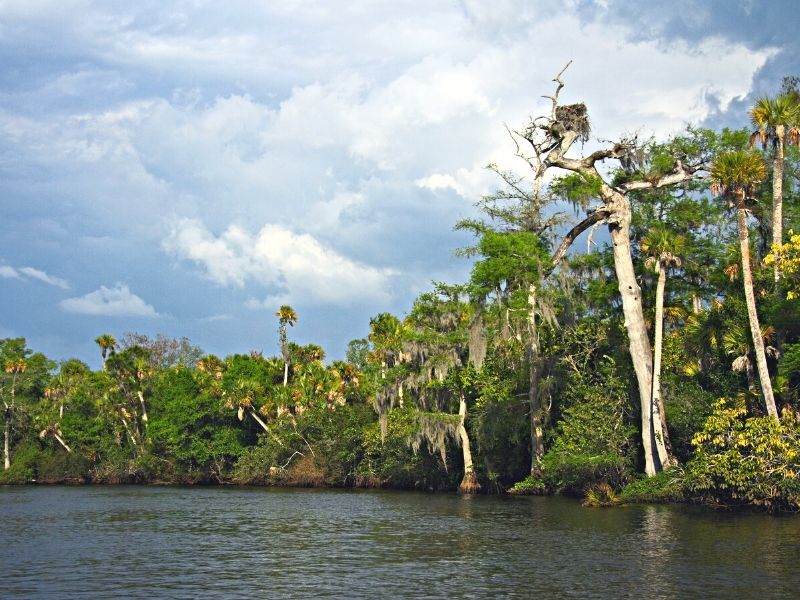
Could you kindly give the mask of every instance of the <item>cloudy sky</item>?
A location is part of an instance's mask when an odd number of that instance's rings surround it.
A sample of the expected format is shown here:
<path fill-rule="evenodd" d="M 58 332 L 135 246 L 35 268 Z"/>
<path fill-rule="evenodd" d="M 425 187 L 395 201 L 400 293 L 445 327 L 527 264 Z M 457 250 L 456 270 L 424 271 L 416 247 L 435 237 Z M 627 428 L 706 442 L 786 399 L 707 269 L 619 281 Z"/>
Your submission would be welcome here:
<path fill-rule="evenodd" d="M 451 228 L 458 219 L 473 215 L 473 202 L 497 183 L 484 168 L 488 162 L 518 168 L 503 123 L 516 126 L 542 110 L 554 75 L 570 60 L 563 100 L 588 102 L 595 133 L 607 139 L 635 130 L 662 136 L 690 124 L 745 126 L 746 109 L 756 96 L 776 92 L 784 75 L 800 74 L 796 0 L 677 0 L 666 2 L 598 0 L 254 1 L 0 0 L 0 337 L 25 336 L 30 346 L 57 359 L 78 357 L 97 367 L 100 359 L 94 338 L 107 331 L 120 338 L 125 331 L 188 337 L 205 350 L 223 355 L 254 350 L 277 354 L 275 309 L 287 302 L 300 314 L 292 339 L 321 344 L 331 357 L 342 357 L 348 340 L 367 334 L 369 317 L 386 310 L 402 315 L 432 280 L 463 281 L 470 264 L 452 254 L 470 240 Z"/>

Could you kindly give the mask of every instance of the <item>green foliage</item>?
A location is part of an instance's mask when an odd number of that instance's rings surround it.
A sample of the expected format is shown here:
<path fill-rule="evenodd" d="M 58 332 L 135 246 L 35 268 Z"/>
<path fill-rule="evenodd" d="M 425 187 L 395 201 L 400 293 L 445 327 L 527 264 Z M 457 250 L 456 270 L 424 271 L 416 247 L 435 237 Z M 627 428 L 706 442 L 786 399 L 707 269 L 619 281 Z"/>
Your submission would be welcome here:
<path fill-rule="evenodd" d="M 620 503 L 620 499 L 611 485 L 604 481 L 593 485 L 586 491 L 584 500 L 582 504 L 588 507 L 603 507 L 614 506 Z"/>
<path fill-rule="evenodd" d="M 218 400 L 200 388 L 192 370 L 182 367 L 163 372 L 154 389 L 154 396 L 158 398 L 158 402 L 151 412 L 151 422 L 149 428 L 149 436 L 155 450 L 161 457 L 173 463 L 174 469 L 185 476 L 190 481 L 223 481 L 233 463 L 243 451 L 245 436 L 233 413 L 223 409 Z"/>
<path fill-rule="evenodd" d="M 380 428 L 377 423 L 369 424 L 364 430 L 364 455 L 357 471 L 358 481 L 363 485 L 371 487 L 385 487 L 416 489 L 453 489 L 458 485 L 457 474 L 443 464 L 440 457 L 426 452 L 413 453 L 408 442 L 417 430 L 416 411 L 410 408 L 392 410 L 388 415 L 386 436 L 382 439 Z"/>
<path fill-rule="evenodd" d="M 545 483 L 540 477 L 529 476 L 515 484 L 507 492 L 512 495 L 544 495 L 549 492 Z"/>
<path fill-rule="evenodd" d="M 683 483 L 684 475 L 682 469 L 674 468 L 661 472 L 649 477 L 640 477 L 628 483 L 619 494 L 619 502 L 624 503 L 663 503 L 680 502 L 685 499 Z"/>
<path fill-rule="evenodd" d="M 554 443 L 543 459 L 542 465 L 544 481 L 550 489 L 569 494 L 582 494 L 590 486 L 604 481 L 618 488 L 632 476 L 633 470 L 635 428 L 625 421 L 625 407 L 627 403 L 627 385 L 616 370 L 614 360 L 606 356 L 595 373 L 574 373 L 564 394 L 568 404 L 557 427 Z"/>
<path fill-rule="evenodd" d="M 695 458 L 686 466 L 686 487 L 690 493 L 704 501 L 723 506 L 752 505 L 774 510 L 800 510 L 800 422 L 793 411 L 785 411 L 780 421 L 772 417 L 747 417 L 745 406 L 723 399 L 715 403 L 713 413 L 708 417 L 702 430 L 694 436 Z"/>
<path fill-rule="evenodd" d="M 570 202 L 574 205 L 585 209 L 591 200 L 599 198 L 603 182 L 601 178 L 576 173 L 572 173 L 554 179 L 550 186 L 550 190 L 553 195 Z"/>

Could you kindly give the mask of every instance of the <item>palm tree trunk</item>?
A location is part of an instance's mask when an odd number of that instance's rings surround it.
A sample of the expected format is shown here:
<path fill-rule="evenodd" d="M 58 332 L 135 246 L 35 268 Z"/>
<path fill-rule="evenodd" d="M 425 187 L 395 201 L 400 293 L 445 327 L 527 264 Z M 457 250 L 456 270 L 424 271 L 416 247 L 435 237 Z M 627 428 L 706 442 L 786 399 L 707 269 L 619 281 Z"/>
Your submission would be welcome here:
<path fill-rule="evenodd" d="M 459 487 L 459 493 L 468 494 L 473 494 L 478 492 L 481 487 L 475 474 L 469 439 L 465 426 L 465 422 L 467 411 L 467 405 L 463 393 L 460 397 L 459 410 L 459 422 L 457 430 L 461 443 L 464 466 L 464 476 Z"/>
<path fill-rule="evenodd" d="M 528 348 L 529 366 L 529 400 L 531 447 L 531 476 L 538 476 L 541 472 L 541 461 L 544 455 L 543 430 L 543 412 L 538 387 L 539 372 L 538 367 L 538 332 L 535 317 L 536 295 L 536 286 L 530 283 L 528 296 L 529 312 L 529 344 Z"/>
<path fill-rule="evenodd" d="M 71 453 L 72 451 L 70 448 L 64 441 L 57 433 L 53 433 L 53 434 L 55 438 L 64 448 L 68 453 Z"/>
<path fill-rule="evenodd" d="M 773 205 L 772 226 L 772 242 L 773 246 L 780 245 L 782 241 L 783 218 L 782 213 L 782 197 L 784 162 L 784 126 L 779 124 L 776 128 L 776 133 L 777 141 L 775 149 L 775 154 L 773 162 L 773 180 L 772 201 Z M 777 260 L 774 265 L 774 278 L 776 295 L 780 296 L 779 283 L 779 277 L 780 273 Z"/>
<path fill-rule="evenodd" d="M 250 408 L 248 412 L 251 416 L 264 430 L 271 437 L 281 446 L 285 446 L 281 441 L 258 415 L 254 409 Z"/>
<path fill-rule="evenodd" d="M 665 408 L 660 386 L 660 379 L 663 339 L 663 311 L 666 277 L 666 266 L 656 262 L 658 271 L 658 279 L 656 293 L 654 349 L 652 390 L 653 416 L 653 425 L 655 433 L 656 446 L 660 462 L 664 468 L 671 466 L 675 462 L 672 456 L 665 416 Z"/>
<path fill-rule="evenodd" d="M 763 398 L 768 414 L 779 419 L 767 365 L 763 340 L 761 333 L 754 296 L 752 274 L 750 260 L 749 235 L 746 210 L 739 207 L 737 214 L 742 266 L 743 282 L 749 322 L 756 360 L 756 364 Z"/>

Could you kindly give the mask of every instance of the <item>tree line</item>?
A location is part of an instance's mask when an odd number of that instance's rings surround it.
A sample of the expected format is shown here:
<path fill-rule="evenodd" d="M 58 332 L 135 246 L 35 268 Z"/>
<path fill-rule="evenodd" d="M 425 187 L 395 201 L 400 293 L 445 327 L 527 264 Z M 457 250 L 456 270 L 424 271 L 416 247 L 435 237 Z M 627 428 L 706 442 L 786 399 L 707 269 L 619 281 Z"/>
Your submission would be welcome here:
<path fill-rule="evenodd" d="M 550 111 L 508 132 L 524 173 L 488 166 L 499 176 L 498 190 L 478 202 L 481 218 L 460 221 L 456 227 L 474 234 L 474 244 L 457 252 L 474 260 L 469 280 L 455 284 L 435 283 L 401 316 L 383 313 L 370 318 L 369 336 L 349 342 L 346 360 L 326 362 L 322 347 L 292 343 L 289 331 L 299 317 L 289 305 L 277 309 L 279 355 L 237 354 L 222 358 L 206 354 L 187 340 L 127 333 L 119 342 L 109 333 L 96 338 L 104 364 L 97 372 L 75 359 L 56 364 L 18 339 L 0 340 L 0 391 L 4 405 L 4 468 L 0 481 L 157 482 L 359 486 L 494 492 L 578 494 L 595 504 L 643 500 L 696 500 L 723 506 L 752 505 L 794 510 L 800 508 L 800 306 L 800 242 L 797 197 L 800 96 L 795 78 L 786 78 L 779 94 L 759 99 L 750 111 L 751 128 L 716 131 L 692 127 L 664 141 L 629 135 L 586 154 L 581 150 L 592 134 L 586 105 L 563 103 L 563 70 L 554 80 Z M 574 246 L 588 237 L 586 252 Z"/>

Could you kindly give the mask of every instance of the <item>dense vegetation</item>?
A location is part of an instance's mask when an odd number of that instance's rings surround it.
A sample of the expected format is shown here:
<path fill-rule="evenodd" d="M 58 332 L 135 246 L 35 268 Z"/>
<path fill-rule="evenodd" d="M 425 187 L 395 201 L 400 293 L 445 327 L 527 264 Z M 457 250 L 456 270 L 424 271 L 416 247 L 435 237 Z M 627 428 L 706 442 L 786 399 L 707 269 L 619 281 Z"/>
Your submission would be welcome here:
<path fill-rule="evenodd" d="M 401 317 L 384 313 L 370 319 L 370 336 L 350 342 L 346 360 L 325 364 L 322 347 L 292 343 L 289 329 L 299 318 L 289 305 L 278 308 L 279 357 L 243 353 L 222 358 L 205 354 L 188 341 L 127 333 L 119 342 L 109 333 L 96 338 L 104 363 L 97 372 L 75 359 L 58 364 L 28 348 L 24 339 L 0 340 L 0 391 L 4 405 L 4 468 L 0 482 L 155 482 L 357 486 L 585 495 L 589 504 L 690 499 L 725 506 L 752 505 L 791 510 L 800 509 L 800 243 L 797 195 L 800 101 L 792 78 L 777 97 L 761 99 L 751 111 L 753 129 L 716 132 L 693 128 L 664 142 L 629 138 L 580 157 L 573 143 L 588 140 L 590 129 L 585 105 L 559 105 L 562 82 L 557 77 L 552 112 L 513 133 L 518 155 L 530 169 L 527 178 L 489 165 L 501 179 L 499 190 L 478 204 L 485 217 L 456 225 L 475 234 L 475 245 L 459 251 L 475 260 L 469 280 L 455 285 L 436 283 Z M 589 230 L 589 252 L 568 252 L 573 241 Z"/>

